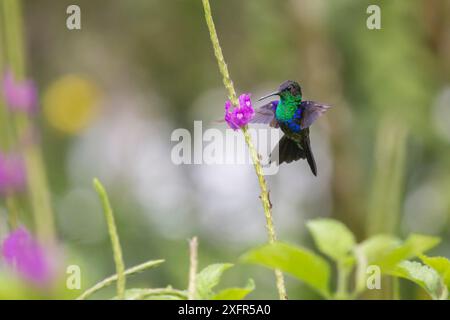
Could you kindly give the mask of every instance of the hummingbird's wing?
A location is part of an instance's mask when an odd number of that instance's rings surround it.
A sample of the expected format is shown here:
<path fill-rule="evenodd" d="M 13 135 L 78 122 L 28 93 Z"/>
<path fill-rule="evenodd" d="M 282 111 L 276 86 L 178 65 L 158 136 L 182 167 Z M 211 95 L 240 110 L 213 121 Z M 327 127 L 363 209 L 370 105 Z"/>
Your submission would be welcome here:
<path fill-rule="evenodd" d="M 279 126 L 277 121 L 275 118 L 275 112 L 277 108 L 278 104 L 279 101 L 274 100 L 262 106 L 255 110 L 255 112 L 254 116 L 250 121 L 250 123 L 268 124 L 273 127 L 277 127 Z"/>
<path fill-rule="evenodd" d="M 315 120 L 330 108 L 331 108 L 331 106 L 325 105 L 311 101 L 302 101 L 300 105 L 301 105 L 303 112 L 302 112 L 300 124 L 302 129 L 308 128 Z"/>

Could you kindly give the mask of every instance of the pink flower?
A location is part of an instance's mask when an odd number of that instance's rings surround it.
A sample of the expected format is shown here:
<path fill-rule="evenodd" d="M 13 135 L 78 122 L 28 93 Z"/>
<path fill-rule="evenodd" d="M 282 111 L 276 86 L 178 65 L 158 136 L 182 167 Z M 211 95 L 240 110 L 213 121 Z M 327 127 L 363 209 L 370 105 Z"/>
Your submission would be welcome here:
<path fill-rule="evenodd" d="M 255 112 L 253 108 L 251 103 L 250 94 L 242 94 L 239 98 L 239 106 L 234 108 L 231 112 L 230 110 L 232 106 L 231 102 L 228 99 L 225 104 L 225 120 L 228 124 L 231 129 L 236 130 L 243 127 L 248 124 L 253 117 Z"/>
<path fill-rule="evenodd" d="M 11 111 L 20 111 L 28 113 L 32 113 L 36 110 L 37 106 L 37 99 L 38 99 L 36 86 L 33 81 L 28 79 L 21 81 L 17 81 L 14 77 L 12 72 L 8 70 L 4 74 L 2 86 L 3 92 L 4 97 L 7 105 Z"/>
<path fill-rule="evenodd" d="M 19 155 L 13 154 L 8 155 L 0 153 L 0 195 L 8 195 L 9 193 L 13 193 L 20 192 L 24 190 L 26 186 L 26 172 L 24 163 L 22 159 Z"/>
<path fill-rule="evenodd" d="M 8 235 L 2 245 L 1 252 L 6 264 L 12 268 L 22 277 L 26 280 L 31 282 L 39 286 L 43 286 L 48 285 L 53 278 L 53 270 L 51 262 L 45 251 L 24 227 L 20 227 Z"/>

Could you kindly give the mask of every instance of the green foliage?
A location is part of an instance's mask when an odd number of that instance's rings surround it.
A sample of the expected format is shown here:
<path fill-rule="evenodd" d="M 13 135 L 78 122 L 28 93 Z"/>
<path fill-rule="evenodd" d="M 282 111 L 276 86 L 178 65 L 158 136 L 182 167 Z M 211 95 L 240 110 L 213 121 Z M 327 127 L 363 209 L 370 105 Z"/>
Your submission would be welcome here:
<path fill-rule="evenodd" d="M 398 238 L 388 235 L 377 235 L 357 244 L 353 233 L 341 222 L 331 219 L 317 219 L 308 222 L 307 226 L 319 251 L 333 260 L 336 264 L 338 274 L 336 292 L 332 295 L 330 287 L 330 266 L 325 259 L 305 248 L 277 242 L 259 247 L 249 251 L 241 257 L 241 261 L 260 265 L 288 273 L 307 284 L 325 298 L 341 299 L 356 295 L 364 291 L 367 275 L 365 271 L 369 265 L 377 265 L 383 274 L 412 281 L 421 287 L 434 299 L 447 299 L 450 280 L 450 261 L 442 257 L 427 257 L 422 254 L 437 245 L 440 241 L 438 238 L 424 235 L 412 234 L 403 242 Z M 132 300 L 143 300 L 166 299 L 172 300 L 189 299 L 186 290 L 178 290 L 171 287 L 161 288 L 136 288 L 125 290 L 125 276 L 161 264 L 164 260 L 153 260 L 124 271 L 120 247 L 111 207 L 105 190 L 98 180 L 94 180 L 94 185 L 102 201 L 112 243 L 118 274 L 105 279 L 83 293 L 79 299 L 83 299 L 114 282 L 120 283 L 117 298 Z M 219 283 L 224 272 L 234 266 L 229 263 L 218 263 L 209 265 L 197 274 L 195 279 L 195 299 L 232 300 L 244 299 L 256 286 L 251 278 L 244 288 L 235 287 L 223 289 L 216 294 L 213 290 Z M 348 278 L 353 269 L 357 261 L 357 272 L 355 272 L 355 288 L 353 294 L 348 293 Z M 420 256 L 425 265 L 418 262 L 407 260 Z"/>
<path fill-rule="evenodd" d="M 250 293 L 255 289 L 255 284 L 253 280 L 249 278 L 247 285 L 243 288 L 229 288 L 225 289 L 214 295 L 211 299 L 214 300 L 241 300 L 243 299 Z"/>
<path fill-rule="evenodd" d="M 385 252 L 381 253 L 379 257 L 372 263 L 379 266 L 383 269 L 388 270 L 392 268 L 397 264 L 403 260 L 411 259 L 434 247 L 440 242 L 439 238 L 415 234 L 411 234 L 404 243 L 399 246 Z"/>
<path fill-rule="evenodd" d="M 213 264 L 208 266 L 201 271 L 197 274 L 196 283 L 196 292 L 197 290 L 196 297 L 199 299 L 206 299 L 210 298 L 213 294 L 212 289 L 219 283 L 222 276 L 224 272 L 233 266 L 233 264 L 227 263 L 223 263 L 219 264 Z"/>
<path fill-rule="evenodd" d="M 279 269 L 292 275 L 310 286 L 326 298 L 332 297 L 337 299 L 355 297 L 366 290 L 367 267 L 371 265 L 378 266 L 383 275 L 410 280 L 426 290 L 433 299 L 446 299 L 448 295 L 448 287 L 450 283 L 450 260 L 441 257 L 431 258 L 421 255 L 441 242 L 439 238 L 416 234 L 412 234 L 404 241 L 389 235 L 376 235 L 357 244 L 354 236 L 348 228 L 340 222 L 330 219 L 318 219 L 307 222 L 307 226 L 319 251 L 333 260 L 336 264 L 338 274 L 337 279 L 336 291 L 333 295 L 329 286 L 330 274 L 330 267 L 324 259 L 307 249 L 278 242 L 251 250 L 241 257 L 241 261 L 248 263 L 255 263 L 273 269 Z M 348 278 L 352 273 L 356 261 L 355 280 L 351 282 Z M 407 261 L 420 256 L 426 265 L 413 261 Z M 348 287 L 352 282 L 355 283 L 353 291 L 349 292 Z"/>
<path fill-rule="evenodd" d="M 117 296 L 112 299 L 143 300 L 149 300 L 160 299 L 173 300 L 188 299 L 187 291 L 174 289 L 170 286 L 165 288 L 139 288 L 125 289 L 125 276 L 136 273 L 148 268 L 156 266 L 164 262 L 164 260 L 157 260 L 149 261 L 129 269 L 125 270 L 118 236 L 115 223 L 112 209 L 106 191 L 100 182 L 96 179 L 93 180 L 94 186 L 102 202 L 110 236 L 113 248 L 114 258 L 116 265 L 117 274 L 107 278 L 85 291 L 85 292 L 77 298 L 81 300 L 86 298 L 95 292 L 115 282 L 118 284 Z M 217 294 L 213 292 L 213 288 L 218 285 L 224 272 L 233 266 L 233 264 L 227 263 L 210 264 L 196 275 L 195 288 L 196 290 L 195 299 L 230 299 L 237 300 L 245 298 L 255 287 L 253 280 L 250 279 L 245 288 L 231 288 L 225 289 Z"/>
<path fill-rule="evenodd" d="M 417 284 L 423 288 L 433 299 L 446 299 L 448 295 L 448 291 L 441 278 L 436 270 L 428 266 L 424 265 L 419 262 L 413 261 L 403 261 L 398 264 L 392 269 L 387 272 L 387 274 L 397 277 L 404 278 L 409 280 Z"/>
<path fill-rule="evenodd" d="M 364 241 L 357 246 L 357 251 L 361 253 L 368 264 L 373 264 L 378 266 L 383 270 L 389 270 L 395 267 L 401 261 L 413 258 L 432 248 L 440 242 L 439 238 L 415 234 L 411 234 L 403 243 L 400 239 L 387 235 L 376 235 Z"/>
<path fill-rule="evenodd" d="M 364 241 L 357 246 L 364 255 L 366 259 L 368 264 L 372 264 L 373 263 L 387 252 L 391 251 L 395 248 L 401 245 L 401 240 L 395 237 L 388 235 L 378 235 L 371 237 Z"/>
<path fill-rule="evenodd" d="M 345 299 L 351 297 L 355 297 L 366 289 L 367 271 L 368 265 L 376 265 L 384 275 L 410 280 L 421 287 L 434 299 L 447 299 L 450 280 L 450 261 L 442 257 L 427 257 L 422 254 L 437 245 L 440 240 L 435 237 L 413 234 L 404 241 L 389 235 L 377 235 L 357 244 L 354 236 L 348 228 L 340 222 L 330 219 L 318 219 L 307 222 L 307 226 L 319 251 L 330 258 L 336 263 L 337 271 L 337 279 L 336 292 L 332 293 L 330 286 L 331 269 L 329 264 L 324 258 L 305 248 L 277 242 L 256 248 L 246 253 L 239 259 L 243 262 L 256 264 L 288 273 L 308 285 L 325 298 Z M 256 288 L 254 282 L 251 278 L 245 287 L 234 287 L 223 289 L 217 293 L 212 290 L 219 284 L 223 274 L 234 265 L 230 263 L 218 263 L 207 266 L 196 275 L 195 286 L 195 299 L 204 300 L 208 299 L 217 300 L 238 300 L 243 299 Z M 152 300 L 156 299 L 177 300 L 183 300 L 188 299 L 187 291 L 174 289 L 170 286 L 165 288 L 136 288 L 125 290 L 119 297 L 130 300 Z M 83 299 L 91 294 L 119 280 L 119 275 L 113 275 L 87 290 L 79 299 Z M 161 264 L 164 260 L 153 260 L 123 271 L 123 276 L 135 273 Z M 355 273 L 355 287 L 352 293 L 348 291 L 349 278 L 356 263 L 357 269 Z M 418 262 L 407 260 L 420 256 L 425 265 Z M 112 215 L 112 211 L 107 202 L 107 209 Z M 100 194 L 107 200 L 104 190 Z"/>
<path fill-rule="evenodd" d="M 341 222 L 331 219 L 316 219 L 308 222 L 307 226 L 314 239 L 316 245 L 320 251 L 331 258 L 336 261 L 345 261 L 352 257 L 350 255 L 355 243 L 355 238 L 351 231 Z"/>
<path fill-rule="evenodd" d="M 249 263 L 253 263 L 274 269 L 279 269 L 290 274 L 309 285 L 324 297 L 330 297 L 329 284 L 330 268 L 327 262 L 322 258 L 309 250 L 283 243 L 276 243 L 267 245 L 251 250 L 241 257 L 241 261 Z"/>
<path fill-rule="evenodd" d="M 201 271 L 197 274 L 196 283 L 196 298 L 202 300 L 210 299 L 217 300 L 240 300 L 246 297 L 255 287 L 253 279 L 249 279 L 247 285 L 243 288 L 228 288 L 223 290 L 218 293 L 214 293 L 212 289 L 218 285 L 224 272 L 234 266 L 233 264 L 227 263 L 220 263 L 218 264 L 212 264 L 208 266 Z"/>
<path fill-rule="evenodd" d="M 444 257 L 428 257 L 424 255 L 419 256 L 423 262 L 438 272 L 442 279 L 448 290 L 450 290 L 450 260 Z"/>
<path fill-rule="evenodd" d="M 250 279 L 245 287 L 241 288 L 236 287 L 224 289 L 216 294 L 212 289 L 218 285 L 224 272 L 232 267 L 234 264 L 226 263 L 211 264 L 197 274 L 196 281 L 196 299 L 205 300 L 205 299 L 222 300 L 240 300 L 245 298 L 248 294 L 254 290 L 255 286 L 254 281 Z M 187 291 L 175 289 L 170 286 L 164 288 L 134 288 L 125 290 L 123 298 L 127 300 L 153 300 L 157 299 L 170 300 L 188 300 Z M 102 289 L 118 280 L 117 274 L 103 280 L 95 285 L 91 288 L 85 291 L 78 299 L 84 299 L 100 289 Z M 153 260 L 125 270 L 125 275 L 130 275 L 161 264 L 164 260 Z M 111 299 L 118 299 L 117 295 Z"/>

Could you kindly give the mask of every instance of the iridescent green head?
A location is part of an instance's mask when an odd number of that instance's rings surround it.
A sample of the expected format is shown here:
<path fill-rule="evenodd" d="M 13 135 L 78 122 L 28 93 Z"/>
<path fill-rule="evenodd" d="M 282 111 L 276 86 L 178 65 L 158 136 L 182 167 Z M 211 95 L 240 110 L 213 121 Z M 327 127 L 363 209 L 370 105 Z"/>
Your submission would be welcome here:
<path fill-rule="evenodd" d="M 280 85 L 278 91 L 274 92 L 259 99 L 260 100 L 264 99 L 271 96 L 278 95 L 282 101 L 292 101 L 301 102 L 302 100 L 302 91 L 300 86 L 297 82 L 289 80 L 287 80 Z"/>
<path fill-rule="evenodd" d="M 301 101 L 302 95 L 302 91 L 300 86 L 297 82 L 289 80 L 287 80 L 280 85 L 279 90 L 279 95 L 281 99 L 284 99 L 289 100 L 293 98 L 299 98 Z"/>

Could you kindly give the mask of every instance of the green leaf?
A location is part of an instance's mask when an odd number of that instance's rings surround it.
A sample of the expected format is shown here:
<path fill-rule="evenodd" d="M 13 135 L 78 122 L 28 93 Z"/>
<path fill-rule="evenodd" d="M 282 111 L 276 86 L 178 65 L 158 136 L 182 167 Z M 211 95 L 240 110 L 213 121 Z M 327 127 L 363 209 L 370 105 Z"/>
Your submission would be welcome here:
<path fill-rule="evenodd" d="M 357 260 L 357 267 L 355 275 L 356 284 L 355 282 L 356 293 L 360 293 L 366 290 L 367 286 L 366 282 L 368 277 L 367 270 L 368 266 L 374 264 L 374 262 L 384 257 L 386 253 L 391 251 L 401 245 L 401 240 L 395 237 L 388 235 L 377 235 L 367 239 L 356 246 L 354 249 L 355 256 Z"/>
<path fill-rule="evenodd" d="M 298 247 L 283 243 L 279 242 L 273 244 L 269 244 L 252 250 L 248 252 L 241 257 L 241 261 L 248 263 L 253 263 L 274 269 L 279 269 L 290 274 L 309 285 L 323 296 L 329 299 L 330 295 L 329 287 L 330 269 L 328 263 L 321 257 L 304 248 Z"/>
<path fill-rule="evenodd" d="M 379 267 L 383 273 L 388 274 L 395 271 L 399 263 L 404 260 L 410 259 L 417 256 L 433 247 L 439 242 L 439 238 L 420 235 L 416 234 L 412 234 L 403 242 L 398 238 L 388 235 L 376 235 L 364 241 L 355 247 L 355 252 L 358 262 L 358 267 L 356 275 L 356 287 L 358 292 L 362 292 L 366 287 L 366 281 L 367 277 L 366 270 L 369 265 L 375 265 Z"/>
<path fill-rule="evenodd" d="M 420 258 L 423 262 L 434 269 L 441 277 L 445 285 L 447 286 L 448 290 L 450 290 L 450 260 L 444 257 L 428 257 L 424 255 L 421 255 Z"/>
<path fill-rule="evenodd" d="M 215 295 L 210 299 L 214 300 L 241 300 L 245 298 L 248 294 L 254 290 L 255 286 L 254 281 L 250 278 L 247 284 L 244 288 L 228 288 L 221 291 Z"/>
<path fill-rule="evenodd" d="M 423 265 L 419 262 L 411 261 L 403 261 L 394 268 L 386 273 L 390 275 L 407 279 L 417 284 L 423 288 L 433 299 L 437 300 L 446 299 L 448 294 L 447 288 L 444 285 L 441 278 L 437 272 L 433 269 L 428 266 Z"/>
<path fill-rule="evenodd" d="M 372 237 L 371 237 L 362 242 L 358 246 L 358 252 L 362 253 L 366 259 L 368 264 L 370 264 L 377 260 L 383 258 L 386 254 L 386 253 L 391 251 L 397 247 L 401 246 L 401 240 L 395 237 L 388 235 L 377 235 Z"/>
<path fill-rule="evenodd" d="M 349 254 L 355 245 L 355 238 L 351 231 L 342 223 L 333 219 L 322 218 L 308 221 L 307 226 L 312 235 L 316 245 L 320 251 L 334 260 L 339 262 L 345 261 L 349 258 Z"/>
<path fill-rule="evenodd" d="M 222 274 L 227 270 L 233 266 L 233 264 L 227 263 L 221 263 L 217 264 L 212 264 L 208 266 L 198 273 L 196 279 L 196 299 L 209 299 L 214 294 L 212 290 L 220 281 Z"/>
<path fill-rule="evenodd" d="M 393 268 L 399 263 L 404 260 L 407 260 L 417 256 L 430 249 L 437 245 L 440 241 L 440 238 L 416 234 L 413 234 L 408 237 L 404 243 L 397 247 L 387 251 L 383 256 L 371 263 L 377 265 L 381 268 L 382 272 L 388 271 L 389 269 Z"/>

